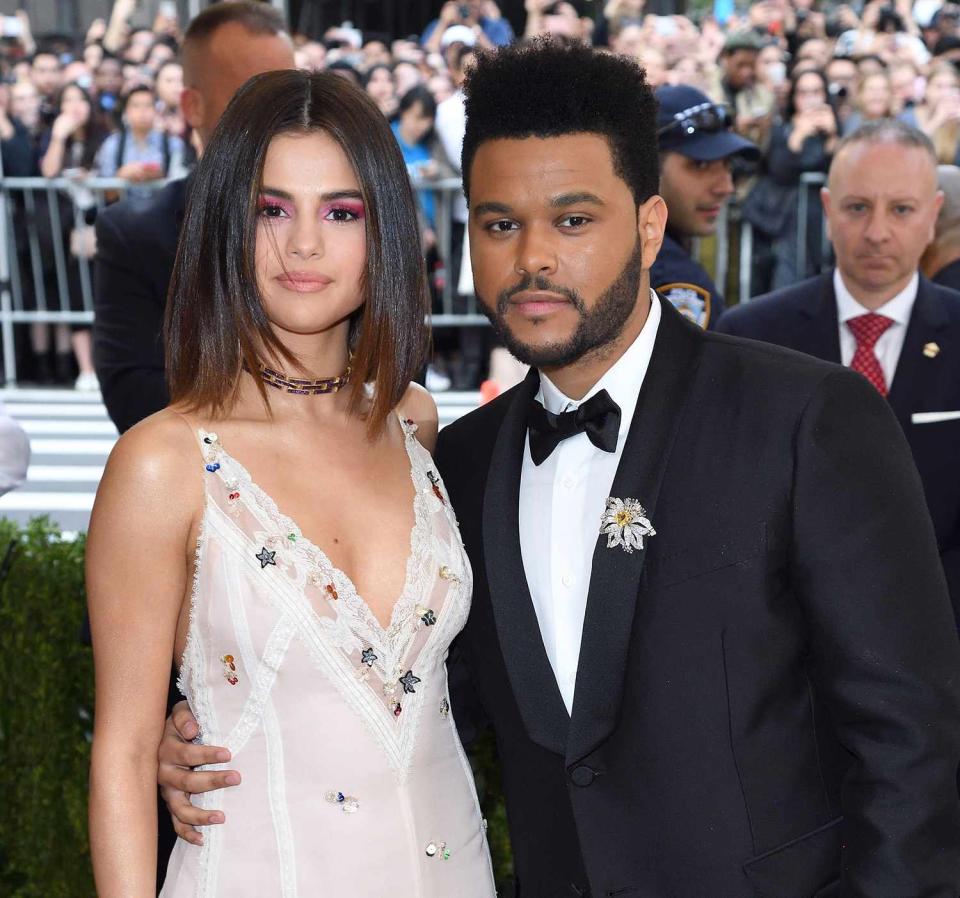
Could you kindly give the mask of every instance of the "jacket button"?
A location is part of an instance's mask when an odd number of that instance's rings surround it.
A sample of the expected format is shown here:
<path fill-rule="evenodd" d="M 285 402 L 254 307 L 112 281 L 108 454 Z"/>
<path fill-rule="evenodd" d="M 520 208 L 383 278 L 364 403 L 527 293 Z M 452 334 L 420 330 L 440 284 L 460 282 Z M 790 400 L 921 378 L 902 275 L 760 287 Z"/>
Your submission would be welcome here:
<path fill-rule="evenodd" d="M 584 765 L 579 765 L 572 770 L 570 774 L 571 781 L 576 785 L 580 787 L 585 787 L 592 784 L 596 776 L 595 771 L 588 766 Z"/>

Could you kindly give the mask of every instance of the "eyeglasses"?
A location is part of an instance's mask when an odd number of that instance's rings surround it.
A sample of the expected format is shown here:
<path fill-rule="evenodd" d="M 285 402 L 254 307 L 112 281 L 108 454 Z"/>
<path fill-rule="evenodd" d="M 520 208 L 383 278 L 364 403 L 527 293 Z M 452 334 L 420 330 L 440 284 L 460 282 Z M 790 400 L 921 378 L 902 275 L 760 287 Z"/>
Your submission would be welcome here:
<path fill-rule="evenodd" d="M 687 108 L 675 114 L 672 121 L 656 130 L 658 137 L 679 128 L 684 136 L 691 136 L 698 132 L 714 133 L 729 129 L 732 124 L 732 118 L 726 106 L 709 102 Z"/>

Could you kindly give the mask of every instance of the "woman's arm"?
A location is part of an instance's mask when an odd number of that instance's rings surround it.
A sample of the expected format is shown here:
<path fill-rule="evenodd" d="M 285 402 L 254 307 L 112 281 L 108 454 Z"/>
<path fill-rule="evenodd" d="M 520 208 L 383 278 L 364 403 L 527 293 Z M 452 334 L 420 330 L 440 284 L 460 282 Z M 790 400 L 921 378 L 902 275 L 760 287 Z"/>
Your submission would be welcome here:
<path fill-rule="evenodd" d="M 179 417 L 164 411 L 124 434 L 110 456 L 93 510 L 86 555 L 86 576 L 96 675 L 96 709 L 92 755 L 89 816 L 92 854 L 98 895 L 103 898 L 154 898 L 156 885 L 156 811 L 157 747 L 163 731 L 167 692 L 178 624 L 187 589 L 193 538 L 203 504 L 200 452 Z"/>

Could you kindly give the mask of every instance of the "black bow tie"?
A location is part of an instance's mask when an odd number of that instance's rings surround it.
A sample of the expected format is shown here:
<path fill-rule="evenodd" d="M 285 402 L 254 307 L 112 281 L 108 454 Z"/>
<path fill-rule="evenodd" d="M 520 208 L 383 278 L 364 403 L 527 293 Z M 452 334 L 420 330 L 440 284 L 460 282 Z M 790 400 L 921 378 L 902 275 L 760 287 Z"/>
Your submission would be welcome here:
<path fill-rule="evenodd" d="M 574 410 L 557 414 L 549 412 L 537 400 L 532 400 L 528 412 L 529 439 L 531 456 L 535 465 L 540 465 L 563 440 L 583 431 L 596 448 L 613 453 L 616 449 L 621 413 L 620 409 L 605 390 L 602 390 Z"/>

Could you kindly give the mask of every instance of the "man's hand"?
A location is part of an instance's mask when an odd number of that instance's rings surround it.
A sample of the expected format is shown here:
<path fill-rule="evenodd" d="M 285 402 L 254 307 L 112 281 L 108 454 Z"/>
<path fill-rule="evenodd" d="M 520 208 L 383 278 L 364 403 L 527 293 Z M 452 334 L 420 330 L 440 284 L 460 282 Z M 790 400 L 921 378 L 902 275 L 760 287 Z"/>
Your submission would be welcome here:
<path fill-rule="evenodd" d="M 190 795 L 237 785 L 242 781 L 239 772 L 230 770 L 198 771 L 190 769 L 198 766 L 224 763 L 232 759 L 228 749 L 215 746 L 198 745 L 191 742 L 199 733 L 199 727 L 185 700 L 177 704 L 165 724 L 164 734 L 158 750 L 158 780 L 163 798 L 171 815 L 174 828 L 179 837 L 194 845 L 203 845 L 203 836 L 194 827 L 225 823 L 225 816 L 222 811 L 197 808 L 190 801 Z"/>

